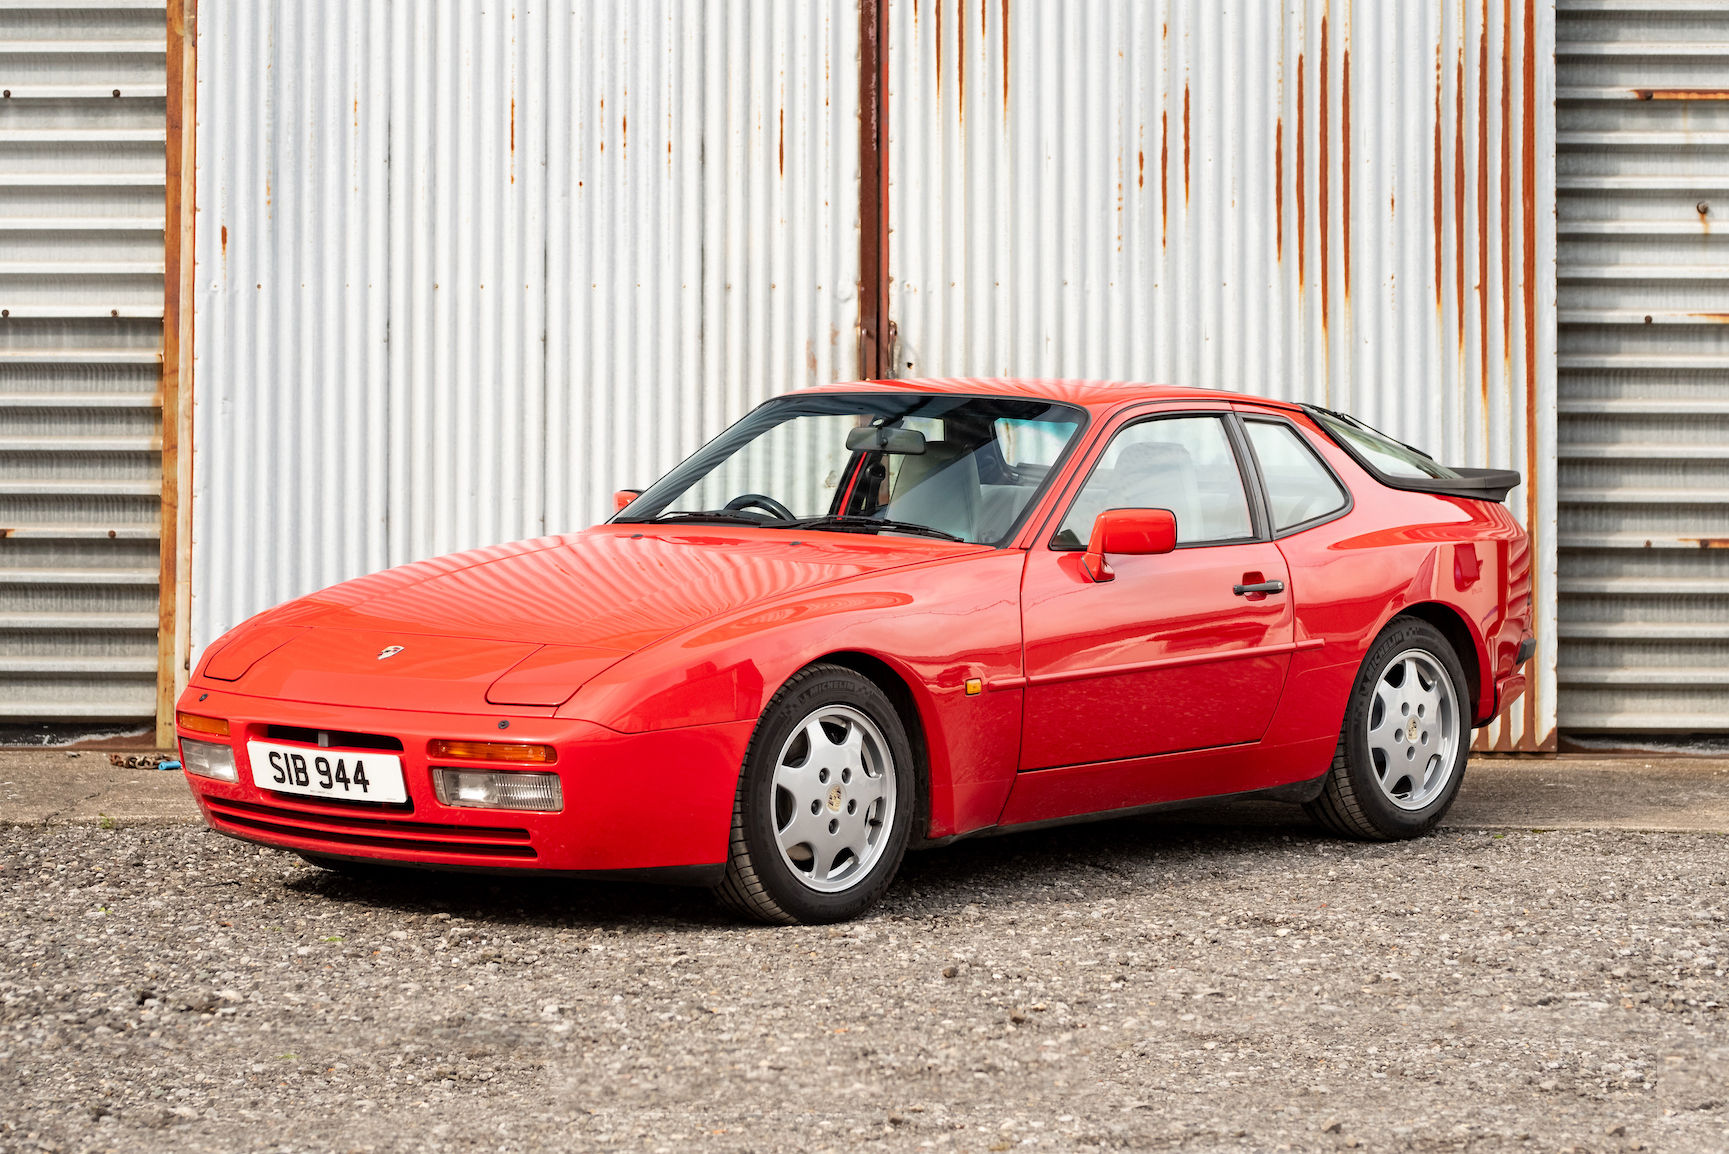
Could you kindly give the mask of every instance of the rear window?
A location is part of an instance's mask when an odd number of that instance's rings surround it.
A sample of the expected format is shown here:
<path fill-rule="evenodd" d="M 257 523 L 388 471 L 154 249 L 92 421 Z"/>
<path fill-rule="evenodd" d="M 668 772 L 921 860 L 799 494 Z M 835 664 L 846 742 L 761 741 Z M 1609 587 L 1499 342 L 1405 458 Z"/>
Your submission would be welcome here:
<path fill-rule="evenodd" d="M 1459 474 L 1435 461 L 1425 453 L 1391 438 L 1347 415 L 1318 409 L 1310 409 L 1311 413 L 1330 435 L 1372 470 L 1390 478 L 1457 478 Z"/>

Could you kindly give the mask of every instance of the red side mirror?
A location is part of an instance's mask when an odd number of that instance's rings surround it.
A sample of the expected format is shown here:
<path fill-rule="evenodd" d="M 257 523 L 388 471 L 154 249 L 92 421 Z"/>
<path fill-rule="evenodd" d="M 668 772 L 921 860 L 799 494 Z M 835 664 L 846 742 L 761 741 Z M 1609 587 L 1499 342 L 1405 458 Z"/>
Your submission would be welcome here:
<path fill-rule="evenodd" d="M 615 511 L 621 511 L 639 496 L 643 490 L 620 489 L 614 493 Z"/>
<path fill-rule="evenodd" d="M 1083 568 L 1095 582 L 1114 580 L 1114 574 L 1105 558 L 1105 554 L 1137 555 L 1160 554 L 1173 551 L 1177 543 L 1177 527 L 1175 513 L 1165 509 L 1112 509 L 1100 513 L 1095 522 L 1088 548 L 1082 562 Z"/>

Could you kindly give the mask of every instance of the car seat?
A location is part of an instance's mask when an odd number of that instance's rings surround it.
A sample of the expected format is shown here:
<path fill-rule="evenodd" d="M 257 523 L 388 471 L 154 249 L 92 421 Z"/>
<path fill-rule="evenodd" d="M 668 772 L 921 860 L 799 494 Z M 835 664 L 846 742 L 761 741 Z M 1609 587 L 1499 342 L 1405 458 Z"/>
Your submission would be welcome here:
<path fill-rule="evenodd" d="M 977 540 L 976 529 L 980 499 L 980 478 L 973 451 L 957 443 L 931 441 L 924 454 L 905 457 L 896 477 L 893 497 L 882 513 L 883 518 L 920 524 L 952 534 L 970 542 Z"/>
<path fill-rule="evenodd" d="M 1199 486 L 1193 459 L 1187 448 L 1174 442 L 1148 441 L 1126 445 L 1117 459 L 1109 508 L 1161 508 L 1171 510 L 1176 518 L 1179 541 L 1206 540 L 1206 527 L 1203 523 Z"/>

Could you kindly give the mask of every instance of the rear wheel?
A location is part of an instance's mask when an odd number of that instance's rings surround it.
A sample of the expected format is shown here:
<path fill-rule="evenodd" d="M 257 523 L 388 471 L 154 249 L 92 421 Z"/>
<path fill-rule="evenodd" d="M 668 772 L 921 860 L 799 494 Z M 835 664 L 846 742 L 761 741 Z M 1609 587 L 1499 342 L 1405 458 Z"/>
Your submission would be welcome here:
<path fill-rule="evenodd" d="M 762 715 L 745 760 L 736 796 L 729 858 L 725 878 L 715 892 L 722 904 L 747 917 L 778 924 L 838 922 L 855 916 L 878 900 L 894 879 L 907 844 L 915 801 L 911 751 L 899 716 L 877 685 L 845 667 L 819 663 L 798 672 L 772 699 Z"/>
<path fill-rule="evenodd" d="M 1336 834 L 1385 841 L 1413 837 L 1434 828 L 1451 806 L 1462 783 L 1470 746 L 1470 706 L 1462 666 L 1447 639 L 1431 625 L 1414 617 L 1396 617 L 1367 655 L 1353 686 L 1333 764 L 1320 796 L 1305 806 L 1310 815 Z"/>

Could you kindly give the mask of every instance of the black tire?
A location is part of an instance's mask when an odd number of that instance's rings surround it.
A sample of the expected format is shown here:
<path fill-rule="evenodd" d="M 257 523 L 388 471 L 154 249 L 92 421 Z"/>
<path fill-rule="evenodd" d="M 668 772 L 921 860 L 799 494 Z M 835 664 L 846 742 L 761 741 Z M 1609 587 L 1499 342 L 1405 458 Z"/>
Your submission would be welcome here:
<path fill-rule="evenodd" d="M 1304 806 L 1309 815 L 1334 834 L 1370 840 L 1397 840 L 1420 836 L 1436 826 L 1454 803 L 1465 773 L 1471 743 L 1474 706 L 1460 661 L 1450 643 L 1433 625 L 1412 616 L 1399 616 L 1385 628 L 1367 654 L 1352 687 L 1333 763 L 1320 796 Z M 1397 698 L 1402 687 L 1389 680 L 1395 660 L 1421 654 L 1402 666 L 1449 678 L 1453 711 L 1451 758 L 1438 752 L 1427 754 L 1423 744 L 1430 735 L 1422 717 L 1405 713 L 1402 725 L 1388 725 L 1389 698 Z M 1392 731 L 1395 743 L 1390 751 L 1384 737 L 1371 741 L 1371 726 L 1377 734 Z M 1421 776 L 1424 754 L 1434 762 L 1429 776 Z M 1437 685 L 1436 699 L 1445 701 L 1447 687 Z M 1412 693 L 1424 692 L 1419 678 Z"/>
<path fill-rule="evenodd" d="M 905 852 L 917 805 L 912 752 L 901 720 L 887 697 L 874 683 L 848 668 L 816 663 L 795 674 L 768 702 L 747 750 L 737 790 L 726 875 L 713 892 L 722 905 L 744 917 L 773 924 L 824 924 L 852 919 L 879 900 L 894 879 Z M 865 720 L 857 722 L 862 746 L 875 750 L 874 770 L 848 771 L 844 784 L 839 772 L 821 779 L 827 796 L 794 802 L 791 790 L 776 783 L 777 769 L 795 773 L 805 765 L 815 767 L 818 755 L 799 734 L 849 711 Z M 806 822 L 802 806 L 812 805 L 811 827 L 827 821 L 826 830 L 846 841 L 849 829 L 869 841 L 863 854 L 850 858 L 844 845 L 832 858 L 820 844 L 802 870 L 791 854 L 808 849 L 808 842 L 783 850 L 782 831 L 796 837 L 793 821 Z M 864 795 L 876 791 L 861 811 L 853 809 L 853 789 Z M 799 766 L 798 742 L 804 740 L 806 752 Z M 819 877 L 818 870 L 835 870 L 835 878 Z M 823 893 L 815 885 L 845 887 Z"/>

